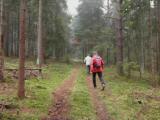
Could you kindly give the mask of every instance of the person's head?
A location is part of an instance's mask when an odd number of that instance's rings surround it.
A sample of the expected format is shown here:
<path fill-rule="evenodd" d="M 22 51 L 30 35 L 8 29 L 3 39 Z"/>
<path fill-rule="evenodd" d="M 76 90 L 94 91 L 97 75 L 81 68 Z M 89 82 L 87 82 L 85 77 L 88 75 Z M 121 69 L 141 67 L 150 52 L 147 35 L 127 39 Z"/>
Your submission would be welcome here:
<path fill-rule="evenodd" d="M 95 51 L 93 52 L 93 56 L 98 55 L 98 53 L 99 52 Z"/>

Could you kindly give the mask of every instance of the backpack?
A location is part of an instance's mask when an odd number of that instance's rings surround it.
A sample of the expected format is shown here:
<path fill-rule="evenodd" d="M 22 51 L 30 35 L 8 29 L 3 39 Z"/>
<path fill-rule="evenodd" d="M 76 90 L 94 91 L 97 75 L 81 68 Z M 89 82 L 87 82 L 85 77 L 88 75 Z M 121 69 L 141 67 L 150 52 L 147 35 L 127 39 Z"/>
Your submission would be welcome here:
<path fill-rule="evenodd" d="M 102 61 L 101 57 L 98 56 L 94 58 L 96 59 L 93 60 L 93 67 L 99 69 L 102 65 Z"/>

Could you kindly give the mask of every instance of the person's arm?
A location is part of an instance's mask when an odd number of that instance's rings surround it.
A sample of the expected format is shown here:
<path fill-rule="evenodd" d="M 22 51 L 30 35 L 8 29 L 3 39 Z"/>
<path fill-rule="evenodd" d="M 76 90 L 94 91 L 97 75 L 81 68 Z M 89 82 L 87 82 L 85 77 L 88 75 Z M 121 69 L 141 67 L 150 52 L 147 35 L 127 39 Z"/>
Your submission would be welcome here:
<path fill-rule="evenodd" d="M 86 64 L 86 57 L 84 60 L 84 64 Z"/>
<path fill-rule="evenodd" d="M 93 72 L 93 57 L 91 60 L 90 68 L 90 72 Z"/>
<path fill-rule="evenodd" d="M 104 63 L 103 58 L 101 62 L 102 62 L 102 69 L 104 69 Z"/>

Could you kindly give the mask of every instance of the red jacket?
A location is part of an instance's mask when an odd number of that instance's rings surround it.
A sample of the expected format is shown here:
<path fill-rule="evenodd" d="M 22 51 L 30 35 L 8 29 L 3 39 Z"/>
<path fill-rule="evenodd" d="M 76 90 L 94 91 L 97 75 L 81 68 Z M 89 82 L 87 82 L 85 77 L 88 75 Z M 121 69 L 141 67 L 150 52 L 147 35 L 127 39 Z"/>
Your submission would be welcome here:
<path fill-rule="evenodd" d="M 92 57 L 90 70 L 92 73 L 99 72 L 103 72 L 104 67 L 104 63 L 103 59 L 99 56 L 96 55 Z M 101 67 L 99 68 L 94 67 L 94 65 L 93 64 L 97 57 L 99 57 L 101 60 Z"/>

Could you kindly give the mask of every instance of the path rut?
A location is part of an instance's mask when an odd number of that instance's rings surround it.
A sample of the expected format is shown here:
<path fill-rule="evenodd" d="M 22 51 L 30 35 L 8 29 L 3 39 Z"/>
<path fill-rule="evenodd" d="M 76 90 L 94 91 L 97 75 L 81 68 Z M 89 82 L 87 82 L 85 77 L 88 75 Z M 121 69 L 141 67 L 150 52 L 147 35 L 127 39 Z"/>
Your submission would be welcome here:
<path fill-rule="evenodd" d="M 48 117 L 41 119 L 44 120 L 70 120 L 68 114 L 70 110 L 69 98 L 73 88 L 75 84 L 75 81 L 78 75 L 78 71 L 79 71 L 76 67 L 72 72 L 69 78 L 66 80 L 64 82 L 55 92 L 53 92 L 54 103 L 52 107 L 50 109 L 48 115 Z"/>
<path fill-rule="evenodd" d="M 98 96 L 98 94 L 97 90 L 93 88 L 93 86 L 91 78 L 88 76 L 87 75 L 87 79 L 86 82 L 87 80 L 87 84 L 89 91 L 89 93 L 91 98 L 92 104 L 93 104 L 96 111 L 97 117 L 98 120 L 110 120 L 106 109 L 105 105 L 102 101 Z"/>

